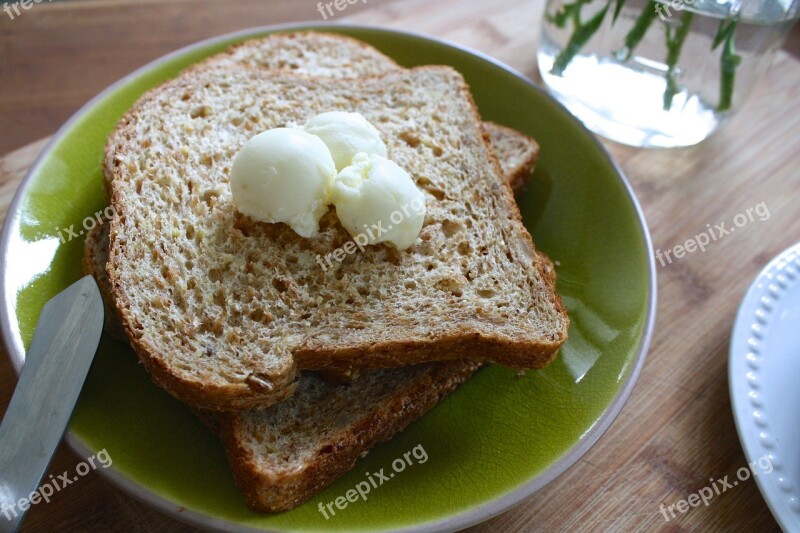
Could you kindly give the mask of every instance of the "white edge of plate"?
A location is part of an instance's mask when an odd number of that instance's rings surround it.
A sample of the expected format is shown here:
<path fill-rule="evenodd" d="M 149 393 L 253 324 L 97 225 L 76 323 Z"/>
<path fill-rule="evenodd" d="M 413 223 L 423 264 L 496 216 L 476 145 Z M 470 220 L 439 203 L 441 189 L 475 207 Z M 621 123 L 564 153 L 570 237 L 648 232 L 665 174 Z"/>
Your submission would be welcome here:
<path fill-rule="evenodd" d="M 745 360 L 747 355 L 752 350 L 748 346 L 756 310 L 760 308 L 759 301 L 769 293 L 767 281 L 770 275 L 779 273 L 779 267 L 791 257 L 800 255 L 800 243 L 796 243 L 773 258 L 756 276 L 746 292 L 739 307 L 732 331 L 729 350 L 728 373 L 729 390 L 736 428 L 747 462 L 751 463 L 765 456 L 777 457 L 780 465 L 779 447 L 775 446 L 769 448 L 759 439 L 758 434 L 768 428 L 758 428 L 752 415 L 754 408 L 747 400 L 746 396 L 751 388 L 747 382 L 748 366 Z M 796 489 L 789 492 L 781 490 L 777 484 L 776 477 L 771 474 L 780 467 L 774 465 L 773 472 L 768 476 L 760 475 L 754 477 L 761 493 L 774 517 L 784 531 L 796 531 L 800 526 L 800 514 L 789 507 L 789 496 L 798 497 Z"/>
<path fill-rule="evenodd" d="M 57 132 L 43 149 L 21 183 L 9 207 L 0 239 L 0 330 L 15 371 L 19 374 L 24 362 L 24 347 L 16 320 L 12 320 L 13 299 L 7 288 L 8 249 L 11 236 L 18 232 L 20 217 L 19 207 L 30 185 L 31 177 L 37 170 L 44 157 L 81 116 L 109 94 L 132 79 L 164 62 L 202 47 L 230 39 L 241 39 L 268 32 L 331 28 L 377 31 L 405 35 L 447 46 L 470 54 L 512 74 L 537 91 L 546 94 L 547 92 L 516 70 L 488 55 L 451 41 L 415 32 L 370 25 L 308 22 L 297 22 L 251 28 L 210 38 L 174 51 L 143 66 L 122 78 L 94 97 L 77 111 Z M 569 451 L 528 482 L 496 499 L 459 514 L 400 530 L 404 532 L 427 533 L 455 531 L 483 522 L 512 508 L 543 488 L 577 462 L 602 436 L 622 409 L 631 393 L 644 364 L 652 337 L 656 314 L 657 291 L 655 261 L 652 253 L 648 253 L 648 289 L 647 315 L 642 338 L 631 369 L 620 390 L 595 423 Z M 152 492 L 112 467 L 98 471 L 102 476 L 137 500 L 190 525 L 222 531 L 244 531 L 261 532 L 270 530 L 248 528 L 184 508 L 165 498 Z M 648 251 L 652 250 L 651 236 L 641 207 L 623 171 L 595 136 L 559 102 L 548 95 L 563 111 L 564 115 L 588 135 L 614 168 L 622 183 L 636 212 L 641 236 Z M 88 457 L 95 452 L 69 430 L 64 439 L 79 456 Z"/>

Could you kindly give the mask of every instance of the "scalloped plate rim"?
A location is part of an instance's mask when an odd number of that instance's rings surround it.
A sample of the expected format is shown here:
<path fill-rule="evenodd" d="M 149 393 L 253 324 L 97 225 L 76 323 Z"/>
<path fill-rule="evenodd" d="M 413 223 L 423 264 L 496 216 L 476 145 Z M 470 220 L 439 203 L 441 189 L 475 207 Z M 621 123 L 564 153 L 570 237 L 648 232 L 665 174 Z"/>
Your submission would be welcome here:
<path fill-rule="evenodd" d="M 752 406 L 746 399 L 748 393 L 752 388 L 747 381 L 745 371 L 764 372 L 761 363 L 758 369 L 753 369 L 744 362 L 746 355 L 752 350 L 746 346 L 753 336 L 751 332 L 756 311 L 763 309 L 763 305 L 758 304 L 770 291 L 771 280 L 787 265 L 796 264 L 800 259 L 800 243 L 796 243 L 781 252 L 768 262 L 753 280 L 741 302 L 733 327 L 729 352 L 728 371 L 729 388 L 733 413 L 739 439 L 748 462 L 756 461 L 768 454 L 782 463 L 781 455 L 783 447 L 776 445 L 771 449 L 764 445 L 758 437 L 759 429 L 756 424 Z M 773 475 L 779 467 L 774 466 L 769 475 L 754 476 L 757 485 L 772 514 L 784 531 L 790 531 L 800 526 L 800 507 L 796 510 L 792 509 L 787 501 L 791 496 L 800 501 L 800 490 L 794 485 L 787 491 L 782 491 Z M 761 430 L 769 431 L 768 403 L 764 402 L 762 407 L 756 408 L 766 416 L 767 421 Z M 796 272 L 791 284 L 800 285 L 800 272 Z M 777 308 L 770 311 L 770 317 L 777 313 Z M 769 361 L 761 353 L 759 359 Z M 781 308 L 780 300 L 774 307 Z M 781 287 L 784 292 L 792 289 Z M 768 325 L 770 319 L 764 319 Z M 773 304 L 777 298 L 772 297 Z M 765 337 L 770 335 L 768 330 Z"/>

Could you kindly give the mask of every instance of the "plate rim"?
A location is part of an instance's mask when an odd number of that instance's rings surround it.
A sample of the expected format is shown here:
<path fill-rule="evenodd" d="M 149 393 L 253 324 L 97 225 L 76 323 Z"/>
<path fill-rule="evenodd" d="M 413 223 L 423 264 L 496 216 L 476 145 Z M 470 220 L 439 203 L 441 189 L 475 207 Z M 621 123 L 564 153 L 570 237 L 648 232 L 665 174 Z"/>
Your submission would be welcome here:
<path fill-rule="evenodd" d="M 641 206 L 627 177 L 602 143 L 554 97 L 522 73 L 489 55 L 451 40 L 419 32 L 368 24 L 351 24 L 331 22 L 301 21 L 253 27 L 222 34 L 187 45 L 155 59 L 124 76 L 103 90 L 78 109 L 57 131 L 46 144 L 24 176 L 9 206 L 0 236 L 0 331 L 15 372 L 19 375 L 24 361 L 24 348 L 16 320 L 12 320 L 12 311 L 8 283 L 8 248 L 20 222 L 20 205 L 27 194 L 31 179 L 55 144 L 66 134 L 76 121 L 108 95 L 134 78 L 170 60 L 203 47 L 227 40 L 238 40 L 263 34 L 284 31 L 366 30 L 405 36 L 446 46 L 467 53 L 510 73 L 531 88 L 544 95 L 562 111 L 566 119 L 584 131 L 614 169 L 635 211 L 638 231 L 647 250 L 647 303 L 642 335 L 628 375 L 612 400 L 585 434 L 567 451 L 537 475 L 505 494 L 462 512 L 397 530 L 404 532 L 427 533 L 460 530 L 485 521 L 518 505 L 549 484 L 571 467 L 601 438 L 627 402 L 644 365 L 652 339 L 656 318 L 657 295 L 656 268 L 651 235 Z M 113 466 L 98 471 L 101 476 L 133 498 L 175 519 L 193 526 L 224 531 L 266 532 L 271 530 L 240 525 L 200 512 L 179 506 L 118 471 Z M 68 430 L 64 438 L 74 452 L 84 458 L 94 453 L 84 441 Z"/>
<path fill-rule="evenodd" d="M 756 370 L 744 362 L 753 347 L 748 348 L 748 343 L 754 336 L 752 332 L 755 312 L 763 307 L 757 303 L 770 294 L 774 275 L 780 273 L 780 266 L 790 261 L 795 262 L 800 259 L 800 241 L 785 249 L 773 257 L 756 275 L 741 300 L 732 329 L 728 363 L 728 378 L 729 392 L 737 434 L 747 462 L 750 463 L 767 455 L 773 460 L 777 458 L 780 464 L 783 447 L 776 445 L 771 449 L 764 445 L 757 436 L 760 430 L 768 430 L 768 425 L 759 429 L 751 412 L 755 409 L 767 414 L 767 405 L 756 407 L 747 402 L 746 396 L 752 389 L 746 378 L 747 373 L 760 371 L 761 365 Z M 800 524 L 800 512 L 789 508 L 788 497 L 798 497 L 798 487 L 790 487 L 789 491 L 781 491 L 772 475 L 768 476 L 759 475 L 754 477 L 760 492 L 775 519 L 784 531 L 790 531 Z M 781 300 L 777 300 L 774 310 L 770 312 L 770 316 L 782 306 Z M 792 284 L 800 284 L 800 280 L 793 279 Z M 773 465 L 773 473 L 780 468 Z M 776 302 L 774 295 L 770 303 Z"/>

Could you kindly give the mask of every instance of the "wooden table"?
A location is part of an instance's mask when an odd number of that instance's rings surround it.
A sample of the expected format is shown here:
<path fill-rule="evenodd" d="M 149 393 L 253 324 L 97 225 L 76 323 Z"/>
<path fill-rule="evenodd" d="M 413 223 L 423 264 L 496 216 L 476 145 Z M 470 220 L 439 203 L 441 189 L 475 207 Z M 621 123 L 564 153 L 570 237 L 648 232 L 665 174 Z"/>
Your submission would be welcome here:
<path fill-rule="evenodd" d="M 727 353 L 732 323 L 738 305 L 751 280 L 770 257 L 800 239 L 800 221 L 796 207 L 800 189 L 800 63 L 783 51 L 747 106 L 724 130 L 700 147 L 668 151 L 643 151 L 605 143 L 627 174 L 643 206 L 657 250 L 671 248 L 707 228 L 765 201 L 770 219 L 752 223 L 699 252 L 658 268 L 658 323 L 647 363 L 631 398 L 606 435 L 576 465 L 541 492 L 514 509 L 473 529 L 479 531 L 753 530 L 779 531 L 752 479 L 713 499 L 708 507 L 695 508 L 667 523 L 659 511 L 660 504 L 670 505 L 746 464 L 735 430 L 727 386 Z M 50 134 L 81 104 L 117 78 L 161 54 L 206 37 L 250 26 L 321 18 L 312 0 L 281 2 L 269 0 L 215 1 L 95 0 L 35 4 L 12 22 L 0 11 L 0 153 L 25 144 L 0 160 L 0 211 L 4 214 L 13 191 L 45 141 L 30 142 Z M 544 1 L 498 0 L 480 2 L 371 0 L 351 6 L 333 20 L 384 25 L 434 34 L 483 50 L 533 78 L 535 70 L 534 50 Z M 66 530 L 191 531 L 188 527 L 145 507 L 93 474 L 29 512 L 24 531 Z M 16 377 L 6 358 L 0 356 L 0 409 L 6 409 Z M 62 445 L 49 471 L 54 474 L 73 470 L 80 459 Z"/>

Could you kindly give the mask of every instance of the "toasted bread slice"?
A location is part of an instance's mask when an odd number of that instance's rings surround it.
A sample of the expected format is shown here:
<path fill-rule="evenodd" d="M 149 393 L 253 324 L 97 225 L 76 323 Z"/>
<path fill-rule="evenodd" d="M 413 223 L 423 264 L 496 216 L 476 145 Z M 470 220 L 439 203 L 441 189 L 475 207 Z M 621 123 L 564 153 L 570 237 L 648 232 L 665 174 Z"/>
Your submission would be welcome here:
<path fill-rule="evenodd" d="M 304 374 L 294 395 L 287 401 L 263 410 L 229 413 L 197 411 L 198 415 L 223 441 L 235 479 L 249 505 L 257 510 L 274 512 L 290 509 L 305 501 L 352 467 L 358 458 L 379 442 L 389 439 L 431 408 L 447 393 L 469 377 L 478 367 L 477 363 L 468 361 L 448 361 L 398 369 L 370 370 L 349 385 L 329 383 L 312 373 Z M 106 307 L 106 332 L 118 340 L 127 341 L 112 304 L 105 267 L 108 259 L 108 224 L 96 227 L 87 234 L 84 255 L 84 273 L 96 277 Z M 548 257 L 542 255 L 540 263 L 547 282 L 555 287 L 555 271 Z"/>
<path fill-rule="evenodd" d="M 111 224 L 111 251 L 108 271 L 115 303 L 134 349 L 155 380 L 175 396 L 199 407 L 218 410 L 241 410 L 267 406 L 291 395 L 299 368 L 312 370 L 397 367 L 444 359 L 473 359 L 496 362 L 521 369 L 539 368 L 550 362 L 566 337 L 568 318 L 559 298 L 543 278 L 532 243 L 496 161 L 484 141 L 480 121 L 463 77 L 448 67 L 424 67 L 357 81 L 323 80 L 265 71 L 219 68 L 194 69 L 144 96 L 123 120 L 114 139 L 123 139 L 114 149 L 112 203 L 118 214 Z M 320 260 L 350 239 L 330 210 L 316 239 L 302 239 L 284 225 L 254 223 L 236 212 L 227 181 L 232 158 L 251 134 L 330 110 L 358 110 L 380 130 L 392 159 L 408 170 L 427 196 L 428 211 L 420 240 L 405 253 L 380 244 L 326 268 Z"/>
<path fill-rule="evenodd" d="M 463 360 L 424 364 L 403 368 L 364 371 L 358 379 L 346 384 L 331 383 L 312 373 L 305 373 L 294 395 L 288 400 L 264 410 L 233 413 L 211 413 L 201 414 L 209 427 L 221 437 L 238 487 L 242 492 L 248 505 L 257 510 L 273 512 L 291 509 L 307 500 L 353 467 L 357 459 L 375 445 L 388 440 L 432 408 L 446 395 L 471 376 L 482 364 L 474 361 Z"/>
<path fill-rule="evenodd" d="M 402 68 L 390 58 L 364 42 L 338 34 L 308 31 L 276 34 L 243 42 L 205 60 L 199 65 L 259 68 L 276 71 L 285 71 L 317 77 L 352 79 L 382 75 Z M 509 175 L 514 194 L 519 194 L 524 188 L 530 177 L 539 152 L 538 144 L 530 137 L 513 129 L 487 121 L 484 125 L 491 145 L 497 156 L 504 174 Z M 111 197 L 110 184 L 112 173 L 109 166 L 104 166 L 105 185 L 109 202 Z M 105 160 L 113 166 L 114 154 L 107 154 Z M 109 143 L 110 148 L 117 143 Z"/>
<path fill-rule="evenodd" d="M 491 122 L 484 122 L 484 130 L 490 134 L 490 142 L 499 147 L 494 150 L 498 158 L 503 157 L 499 161 L 505 180 L 515 189 L 515 193 L 521 193 L 527 183 L 539 151 L 537 143 L 531 138 L 513 129 Z M 88 232 L 85 241 L 85 250 L 83 258 L 83 272 L 96 278 L 102 294 L 105 310 L 105 332 L 114 339 L 124 342 L 129 342 L 120 323 L 110 292 L 110 284 L 106 270 L 108 259 L 108 224 L 96 226 Z M 555 288 L 556 278 L 555 269 L 549 257 L 537 250 L 544 274 Z M 335 374 L 329 376 L 332 380 L 348 382 L 348 377 Z M 528 168 L 524 178 L 520 176 L 520 168 Z"/>

